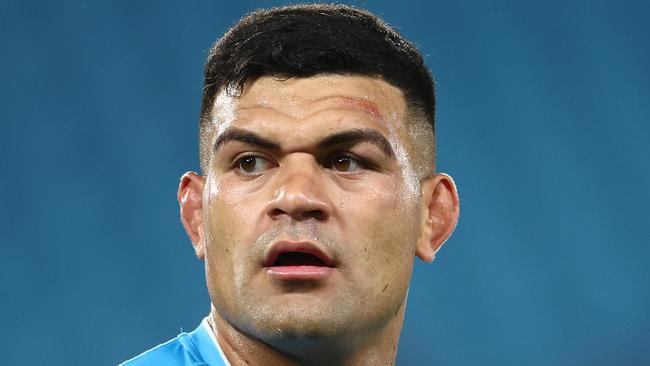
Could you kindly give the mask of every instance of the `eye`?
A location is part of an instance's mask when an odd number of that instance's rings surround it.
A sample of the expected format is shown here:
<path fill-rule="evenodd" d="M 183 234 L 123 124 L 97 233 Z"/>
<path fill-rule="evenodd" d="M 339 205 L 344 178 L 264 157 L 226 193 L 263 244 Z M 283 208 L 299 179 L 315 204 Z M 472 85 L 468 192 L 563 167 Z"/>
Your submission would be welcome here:
<path fill-rule="evenodd" d="M 343 154 L 338 154 L 333 157 L 329 160 L 328 167 L 334 170 L 341 172 L 355 172 L 365 167 L 359 160 L 351 156 Z"/>
<path fill-rule="evenodd" d="M 259 174 L 265 170 L 272 168 L 272 163 L 268 160 L 262 157 L 253 155 L 248 155 L 240 158 L 236 160 L 235 165 L 239 170 L 239 172 L 245 175 L 254 175 Z"/>

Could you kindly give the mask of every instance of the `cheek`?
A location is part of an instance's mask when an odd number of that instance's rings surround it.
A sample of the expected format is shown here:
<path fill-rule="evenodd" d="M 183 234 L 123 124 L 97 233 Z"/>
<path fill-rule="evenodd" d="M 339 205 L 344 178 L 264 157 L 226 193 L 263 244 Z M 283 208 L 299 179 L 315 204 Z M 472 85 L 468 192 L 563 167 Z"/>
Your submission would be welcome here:
<path fill-rule="evenodd" d="M 229 183 L 228 179 L 223 179 L 219 185 L 219 190 L 208 198 L 209 216 L 207 221 L 211 230 L 214 244 L 218 244 L 224 246 L 241 241 L 238 238 L 248 233 L 249 229 L 254 228 L 254 222 L 259 214 L 259 208 L 256 199 L 239 186 L 234 186 Z"/>
<path fill-rule="evenodd" d="M 255 226 L 255 221 L 260 209 L 256 205 L 255 200 L 241 192 L 228 186 L 227 182 L 223 181 L 217 193 L 211 195 L 208 199 L 208 213 L 206 219 L 209 233 L 205 236 L 210 240 L 206 243 L 209 263 L 211 267 L 215 267 L 220 272 L 222 277 L 232 277 L 245 270 L 247 263 L 248 249 L 256 237 Z"/>
<path fill-rule="evenodd" d="M 387 200 L 382 202 L 375 201 L 354 212 L 357 225 L 353 225 L 347 242 L 353 250 L 346 253 L 346 279 L 351 292 L 366 306 L 369 313 L 376 309 L 392 316 L 404 300 L 412 272 L 416 239 L 411 224 L 406 215 L 396 214 L 395 206 L 397 203 Z"/>
<path fill-rule="evenodd" d="M 254 274 L 257 258 L 252 257 L 251 246 L 257 235 L 255 222 L 259 212 L 255 205 L 255 201 L 235 190 L 230 189 L 224 184 L 217 195 L 213 195 L 209 203 L 209 208 L 208 220 L 211 240 L 207 243 L 205 264 L 209 291 L 213 304 L 225 314 L 237 315 L 237 309 L 241 307 L 240 302 L 247 297 L 242 294 Z"/>
<path fill-rule="evenodd" d="M 380 271 L 390 266 L 390 271 L 396 271 L 401 272 L 401 268 L 412 262 L 417 238 L 417 211 L 411 201 L 405 199 L 396 190 L 397 185 L 392 184 L 358 196 L 354 199 L 348 198 L 344 207 L 346 212 L 342 212 L 342 220 L 349 239 L 354 250 L 353 254 L 355 263 L 362 263 L 365 267 L 377 267 Z M 376 270 L 372 268 L 365 268 L 365 270 Z"/>

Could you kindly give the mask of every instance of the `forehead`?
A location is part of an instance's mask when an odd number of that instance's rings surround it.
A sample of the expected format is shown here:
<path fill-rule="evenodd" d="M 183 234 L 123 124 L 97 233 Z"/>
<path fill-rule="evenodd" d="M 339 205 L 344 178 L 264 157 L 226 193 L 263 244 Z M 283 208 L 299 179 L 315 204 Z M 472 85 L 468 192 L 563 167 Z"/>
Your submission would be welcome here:
<path fill-rule="evenodd" d="M 252 119 L 261 114 L 291 119 L 297 121 L 304 121 L 321 112 L 350 112 L 355 115 L 362 116 L 361 120 L 372 121 L 379 129 L 387 132 L 395 127 L 400 127 L 404 120 L 405 110 L 405 102 L 401 90 L 380 79 L 362 76 L 322 75 L 308 78 L 293 78 L 280 80 L 264 76 L 247 86 L 239 97 L 231 97 L 222 92 L 215 100 L 213 115 L 220 131 L 231 124 Z"/>

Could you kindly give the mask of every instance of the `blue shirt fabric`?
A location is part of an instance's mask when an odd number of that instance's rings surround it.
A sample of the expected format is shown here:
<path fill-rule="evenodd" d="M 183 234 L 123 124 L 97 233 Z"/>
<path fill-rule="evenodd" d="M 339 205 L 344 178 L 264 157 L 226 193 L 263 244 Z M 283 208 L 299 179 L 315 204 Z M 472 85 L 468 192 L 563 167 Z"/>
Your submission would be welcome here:
<path fill-rule="evenodd" d="M 189 333 L 181 333 L 175 338 L 165 343 L 159 345 L 119 365 L 121 366 L 228 366 L 230 365 L 222 355 L 221 351 L 209 332 L 210 332 L 206 319 L 195 330 Z"/>

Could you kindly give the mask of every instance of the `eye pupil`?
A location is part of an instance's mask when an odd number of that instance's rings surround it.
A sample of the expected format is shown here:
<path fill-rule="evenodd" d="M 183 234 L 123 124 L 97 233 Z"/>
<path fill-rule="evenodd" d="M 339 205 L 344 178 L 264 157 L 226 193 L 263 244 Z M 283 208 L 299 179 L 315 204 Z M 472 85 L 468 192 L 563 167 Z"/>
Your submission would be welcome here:
<path fill-rule="evenodd" d="M 247 157 L 245 157 L 241 159 L 239 164 L 241 169 L 246 172 L 250 173 L 255 171 L 256 163 L 256 158 L 251 156 Z"/>
<path fill-rule="evenodd" d="M 351 163 L 351 159 L 348 157 L 343 156 L 336 159 L 333 164 L 335 169 L 339 171 L 348 171 L 350 168 Z"/>

